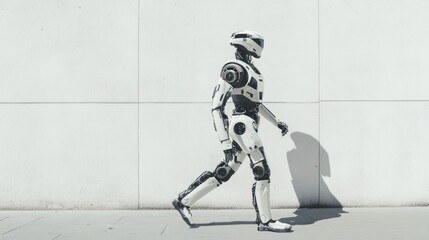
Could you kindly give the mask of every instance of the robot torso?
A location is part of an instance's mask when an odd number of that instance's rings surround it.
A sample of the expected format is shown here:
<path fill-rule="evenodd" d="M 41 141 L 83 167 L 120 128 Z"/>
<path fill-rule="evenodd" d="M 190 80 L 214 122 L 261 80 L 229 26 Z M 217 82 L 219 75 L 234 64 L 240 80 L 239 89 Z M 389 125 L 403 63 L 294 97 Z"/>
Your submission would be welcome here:
<path fill-rule="evenodd" d="M 235 115 L 242 114 L 248 115 L 254 119 L 258 119 L 257 114 L 258 114 L 259 106 L 262 102 L 263 98 L 264 86 L 264 79 L 261 73 L 252 65 L 239 60 L 230 60 L 224 65 L 224 69 L 230 66 L 240 66 L 239 73 L 239 77 L 236 77 L 236 79 L 241 79 L 241 81 L 230 82 L 232 88 L 231 93 L 231 97 L 233 101 L 235 107 L 234 112 Z"/>

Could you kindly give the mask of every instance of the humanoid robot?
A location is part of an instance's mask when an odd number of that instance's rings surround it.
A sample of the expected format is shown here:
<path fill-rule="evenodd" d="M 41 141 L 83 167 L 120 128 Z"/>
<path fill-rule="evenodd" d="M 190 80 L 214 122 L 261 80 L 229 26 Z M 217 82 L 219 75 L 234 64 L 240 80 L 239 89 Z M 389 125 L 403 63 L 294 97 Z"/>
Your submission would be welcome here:
<path fill-rule="evenodd" d="M 221 71 L 220 78 L 214 90 L 212 98 L 212 113 L 214 125 L 223 149 L 225 157 L 218 165 L 213 172 L 205 171 L 184 191 L 180 193 L 172 203 L 175 209 L 179 211 L 184 221 L 190 226 L 195 225 L 189 208 L 198 200 L 228 180 L 240 167 L 246 156 L 249 156 L 254 176 L 255 182 L 252 187 L 253 202 L 256 212 L 257 231 L 290 231 L 291 225 L 272 219 L 270 208 L 270 170 L 266 159 L 262 142 L 258 133 L 259 119 L 259 114 L 280 129 L 283 136 L 288 132 L 288 126 L 277 118 L 262 104 L 264 85 L 264 78 L 252 62 L 252 57 L 260 58 L 264 45 L 264 38 L 259 34 L 252 31 L 241 31 L 232 34 L 230 44 L 236 48 L 235 59 L 226 62 Z M 230 96 L 235 107 L 230 121 L 224 112 L 224 108 Z"/>

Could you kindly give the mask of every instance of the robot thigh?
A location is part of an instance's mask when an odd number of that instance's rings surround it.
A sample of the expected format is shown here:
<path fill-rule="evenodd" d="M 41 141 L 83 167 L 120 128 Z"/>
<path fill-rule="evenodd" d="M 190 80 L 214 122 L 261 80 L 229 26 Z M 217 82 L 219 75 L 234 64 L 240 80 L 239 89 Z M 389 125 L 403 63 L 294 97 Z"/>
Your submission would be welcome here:
<path fill-rule="evenodd" d="M 245 115 L 234 115 L 231 119 L 229 131 L 230 137 L 236 142 L 237 142 L 246 154 L 252 154 L 253 152 L 257 152 L 260 147 L 262 147 L 262 142 L 259 136 L 258 131 L 258 125 L 255 120 Z"/>

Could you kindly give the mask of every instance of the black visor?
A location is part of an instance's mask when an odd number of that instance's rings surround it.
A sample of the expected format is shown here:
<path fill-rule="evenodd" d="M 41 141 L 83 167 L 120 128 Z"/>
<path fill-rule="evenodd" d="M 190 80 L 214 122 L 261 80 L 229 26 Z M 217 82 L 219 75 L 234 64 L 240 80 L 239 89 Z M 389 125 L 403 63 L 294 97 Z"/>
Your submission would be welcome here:
<path fill-rule="evenodd" d="M 233 33 L 234 38 L 247 38 L 250 36 L 247 34 L 239 33 L 241 34 L 236 34 L 234 35 Z"/>
<path fill-rule="evenodd" d="M 264 46 L 264 40 L 259 38 L 252 38 L 253 42 L 254 40 L 262 49 Z"/>

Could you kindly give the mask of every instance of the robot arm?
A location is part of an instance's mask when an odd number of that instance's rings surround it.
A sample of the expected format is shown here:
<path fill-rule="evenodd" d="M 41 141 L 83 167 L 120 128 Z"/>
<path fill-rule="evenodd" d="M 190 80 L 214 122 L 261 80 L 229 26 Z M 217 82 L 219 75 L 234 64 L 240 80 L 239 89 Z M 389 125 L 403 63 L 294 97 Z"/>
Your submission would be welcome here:
<path fill-rule="evenodd" d="M 271 123 L 276 126 L 277 126 L 280 121 L 265 105 L 261 104 L 260 103 L 259 112 L 260 114 Z"/>
<path fill-rule="evenodd" d="M 232 144 L 229 138 L 228 129 L 229 122 L 227 116 L 224 112 L 225 105 L 231 94 L 232 87 L 227 82 L 220 78 L 214 90 L 212 100 L 212 112 L 214 127 L 218 135 L 224 151 L 232 148 Z"/>
<path fill-rule="evenodd" d="M 288 131 L 288 127 L 285 123 L 280 121 L 265 105 L 261 104 L 259 110 L 260 114 L 271 123 L 275 126 L 282 130 L 282 136 L 284 136 Z"/>

